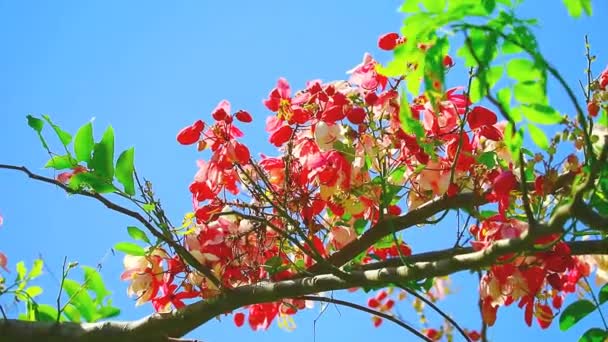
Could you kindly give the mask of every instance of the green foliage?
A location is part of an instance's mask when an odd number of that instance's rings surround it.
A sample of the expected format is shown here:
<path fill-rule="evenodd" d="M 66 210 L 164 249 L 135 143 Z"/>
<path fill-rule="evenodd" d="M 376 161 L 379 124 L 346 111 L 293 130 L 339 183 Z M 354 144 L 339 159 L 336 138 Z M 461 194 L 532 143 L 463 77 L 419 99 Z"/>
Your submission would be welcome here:
<path fill-rule="evenodd" d="M 71 143 L 72 139 L 72 136 L 57 125 L 53 123 L 49 116 L 47 115 L 42 115 L 42 117 L 53 129 L 59 139 L 66 150 L 67 152 L 67 146 Z"/>
<path fill-rule="evenodd" d="M 74 143 L 74 150 L 77 160 L 82 162 L 89 163 L 91 159 L 91 154 L 93 150 L 94 146 L 93 128 L 91 121 L 79 128 L 75 136 Z"/>
<path fill-rule="evenodd" d="M 149 239 L 144 231 L 138 228 L 133 226 L 132 226 L 127 227 L 127 228 L 129 236 L 133 238 L 135 240 L 146 242 L 146 243 L 151 244 L 150 240 Z"/>
<path fill-rule="evenodd" d="M 591 0 L 562 0 L 566 7 L 570 16 L 577 18 L 581 16 L 583 10 L 587 16 L 592 16 L 592 11 Z"/>
<path fill-rule="evenodd" d="M 131 195 L 135 195 L 134 176 L 134 148 L 130 148 L 122 152 L 117 161 L 116 166 L 116 177 L 119 182 L 124 186 L 125 193 Z"/>
<path fill-rule="evenodd" d="M 117 316 L 120 312 L 119 309 L 113 306 L 109 297 L 111 293 L 106 289 L 101 276 L 95 268 L 85 266 L 82 267 L 84 274 L 84 281 L 80 283 L 72 279 L 67 278 L 63 279 L 63 289 L 68 299 L 62 308 L 65 318 L 73 322 L 79 322 L 83 320 L 87 322 L 93 322 Z"/>
<path fill-rule="evenodd" d="M 579 340 L 579 342 L 605 342 L 608 337 L 608 331 L 598 328 L 591 328 L 584 333 Z"/>
<path fill-rule="evenodd" d="M 56 170 L 70 169 L 76 166 L 77 164 L 77 160 L 73 158 L 69 155 L 64 155 L 60 156 L 52 156 L 50 160 L 46 163 L 44 167 L 47 168 L 52 168 Z"/>
<path fill-rule="evenodd" d="M 35 130 L 48 153 L 52 153 L 42 133 L 45 123 L 50 125 L 65 149 L 66 154 L 52 156 L 45 166 L 56 170 L 75 169 L 80 171 L 70 177 L 68 185 L 72 190 L 91 190 L 101 194 L 119 191 L 113 183 L 115 178 L 123 187 L 124 193 L 130 196 L 135 196 L 134 171 L 134 148 L 130 148 L 122 152 L 114 165 L 114 132 L 112 127 L 108 127 L 99 142 L 95 143 L 93 133 L 93 127 L 91 121 L 79 128 L 73 140 L 73 154 L 69 151 L 69 146 L 72 142 L 72 136 L 67 132 L 52 122 L 48 115 L 43 115 L 41 119 L 28 115 L 27 117 L 29 126 Z M 87 163 L 87 168 L 82 167 L 79 162 Z"/>
<path fill-rule="evenodd" d="M 41 143 L 45 149 L 45 150 L 49 151 L 49 147 L 47 143 L 42 134 L 42 130 L 44 126 L 44 121 L 40 119 L 36 118 L 31 115 L 27 115 L 27 120 L 28 124 L 37 134 Z"/>
<path fill-rule="evenodd" d="M 532 122 L 546 125 L 550 125 L 560 123 L 564 120 L 563 116 L 553 108 L 551 106 L 534 103 L 536 104 L 523 105 L 519 108 L 525 117 Z"/>
<path fill-rule="evenodd" d="M 562 331 L 565 331 L 569 329 L 582 319 L 595 310 L 596 308 L 595 304 L 588 300 L 583 299 L 570 304 L 569 306 L 564 309 L 560 316 L 559 321 L 559 326 Z"/>
<path fill-rule="evenodd" d="M 527 126 L 532 140 L 537 146 L 546 151 L 549 147 L 549 140 L 543 130 L 532 124 L 528 124 Z"/>
<path fill-rule="evenodd" d="M 608 301 L 608 284 L 604 284 L 604 285 L 600 290 L 598 296 L 599 305 L 600 304 L 602 304 Z"/>
<path fill-rule="evenodd" d="M 100 142 L 95 144 L 91 161 L 90 166 L 93 171 L 103 179 L 110 180 L 114 177 L 114 133 L 113 129 L 110 125 L 104 133 Z"/>
<path fill-rule="evenodd" d="M 114 249 L 122 252 L 128 255 L 139 256 L 144 256 L 146 253 L 144 248 L 134 243 L 128 242 L 120 242 L 116 244 L 115 243 Z"/>

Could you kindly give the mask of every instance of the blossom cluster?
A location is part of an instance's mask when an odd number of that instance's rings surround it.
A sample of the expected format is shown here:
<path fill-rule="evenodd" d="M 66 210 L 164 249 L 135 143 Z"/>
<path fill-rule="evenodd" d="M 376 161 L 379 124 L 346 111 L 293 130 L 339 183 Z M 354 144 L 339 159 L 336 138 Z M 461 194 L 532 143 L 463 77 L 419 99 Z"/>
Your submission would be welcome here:
<path fill-rule="evenodd" d="M 150 301 L 158 311 L 184 307 L 184 299 L 197 297 L 208 298 L 215 296 L 222 290 L 264 281 L 278 281 L 292 278 L 343 249 L 383 219 L 414 210 L 435 199 L 470 192 L 484 195 L 489 202 L 497 204 L 497 213 L 470 227 L 472 245 L 477 251 L 486 248 L 496 240 L 520 237 L 528 228 L 526 223 L 512 216 L 522 177 L 514 167 L 515 163 L 504 142 L 506 122 L 499 122 L 497 114 L 487 107 L 471 103 L 463 87 L 449 88 L 436 100 L 421 94 L 407 103 L 399 93 L 400 79 L 390 79 L 378 73 L 376 59 L 365 53 L 362 63 L 349 70 L 349 80 L 329 82 L 310 80 L 303 89 L 294 92 L 286 79 L 280 78 L 263 103 L 271 113 L 264 124 L 269 143 L 277 148 L 278 156 L 261 155 L 257 160 L 241 140 L 243 133 L 239 127 L 253 121 L 253 116 L 245 110 L 232 111 L 231 104 L 225 99 L 211 112 L 212 122 L 198 120 L 178 133 L 177 141 L 184 145 L 196 145 L 199 151 L 210 150 L 210 158 L 198 162 L 198 170 L 189 188 L 194 210 L 185 219 L 183 244 L 196 260 L 211 271 L 219 283 L 188 267 L 180 258 L 159 247 L 140 257 L 127 256 L 123 279 L 130 280 L 129 293 L 136 296 L 139 304 Z M 579 279 L 589 274 L 589 265 L 581 259 L 572 256 L 566 244 L 548 236 L 543 243 L 554 247 L 530 256 L 508 256 L 487 271 L 480 284 L 484 320 L 490 325 L 495 321 L 497 307 L 519 301 L 529 325 L 534 314 L 543 328 L 554 318 L 550 306 L 559 310 L 565 293 L 573 292 Z M 251 305 L 233 316 L 239 327 L 246 322 L 254 329 L 266 329 L 274 319 L 288 317 L 310 305 L 303 300 L 288 299 L 277 302 Z M 366 250 L 355 262 L 365 263 L 411 255 L 411 247 L 399 237 L 386 237 Z M 404 38 L 391 34 L 381 37 L 379 46 L 388 51 L 405 42 Z M 380 295 L 369 300 L 370 307 L 390 312 L 395 302 Z M 409 112 L 424 134 L 415 134 L 404 125 L 403 112 Z M 541 174 L 537 179 L 535 191 L 543 195 L 550 187 L 550 179 Z M 454 63 L 449 55 L 442 60 L 448 69 Z M 374 324 L 379 325 L 382 319 L 375 317 Z"/>

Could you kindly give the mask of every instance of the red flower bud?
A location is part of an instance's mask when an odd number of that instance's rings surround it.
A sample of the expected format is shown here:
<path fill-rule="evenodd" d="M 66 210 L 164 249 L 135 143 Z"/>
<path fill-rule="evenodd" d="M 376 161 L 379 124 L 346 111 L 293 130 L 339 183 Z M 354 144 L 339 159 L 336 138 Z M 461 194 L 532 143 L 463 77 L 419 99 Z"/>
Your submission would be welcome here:
<path fill-rule="evenodd" d="M 593 101 L 587 103 L 587 107 L 589 115 L 593 117 L 597 116 L 599 112 L 600 107 L 599 104 Z"/>
<path fill-rule="evenodd" d="M 363 108 L 359 107 L 355 107 L 347 113 L 347 117 L 350 122 L 354 124 L 362 124 L 366 116 L 365 110 Z"/>
<path fill-rule="evenodd" d="M 177 140 L 180 144 L 185 145 L 190 145 L 196 143 L 199 139 L 202 132 L 204 128 L 204 123 L 202 120 L 198 120 L 192 125 L 184 128 L 179 132 L 177 136 Z"/>
<path fill-rule="evenodd" d="M 398 33 L 393 32 L 382 35 L 379 39 L 378 44 L 379 48 L 383 50 L 391 51 L 392 50 L 397 46 L 399 38 L 400 38 Z"/>
<path fill-rule="evenodd" d="M 241 312 L 234 314 L 234 317 L 233 317 L 235 325 L 238 327 L 241 327 L 244 323 L 245 315 Z"/>
<path fill-rule="evenodd" d="M 444 67 L 449 68 L 455 65 L 454 64 L 452 57 L 448 55 L 446 55 L 443 60 L 443 63 Z"/>
<path fill-rule="evenodd" d="M 239 111 L 235 113 L 235 117 L 240 121 L 246 123 L 252 122 L 252 117 L 248 112 L 243 110 L 239 110 Z"/>

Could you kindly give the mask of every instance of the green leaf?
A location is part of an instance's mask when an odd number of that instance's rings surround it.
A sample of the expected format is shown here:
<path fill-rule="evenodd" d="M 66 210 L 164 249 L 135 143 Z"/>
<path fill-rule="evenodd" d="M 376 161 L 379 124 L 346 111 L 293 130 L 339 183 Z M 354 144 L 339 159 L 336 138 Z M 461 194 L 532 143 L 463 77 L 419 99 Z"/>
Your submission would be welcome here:
<path fill-rule="evenodd" d="M 88 163 L 91 161 L 91 154 L 93 150 L 94 146 L 93 130 L 91 121 L 79 128 L 75 136 L 74 141 L 74 150 L 77 160 Z"/>
<path fill-rule="evenodd" d="M 57 125 L 53 123 L 48 115 L 42 115 L 42 117 L 45 121 L 49 123 L 57 135 L 61 142 L 63 146 L 67 148 L 67 147 L 71 142 L 72 138 L 71 134 L 70 134 L 62 129 Z"/>
<path fill-rule="evenodd" d="M 92 290 L 96 295 L 96 302 L 101 303 L 106 297 L 110 295 L 110 293 L 105 286 L 102 278 L 98 271 L 94 268 L 87 266 L 83 266 L 84 274 L 84 283 L 88 289 Z"/>
<path fill-rule="evenodd" d="M 522 105 L 520 108 L 524 116 L 529 120 L 536 123 L 548 125 L 561 123 L 563 121 L 563 117 L 553 108 L 549 106 L 540 104 L 532 104 L 530 105 Z"/>
<path fill-rule="evenodd" d="M 402 12 L 407 13 L 415 13 L 419 11 L 420 10 L 419 5 L 419 1 L 417 0 L 405 0 L 401 6 L 399 10 Z"/>
<path fill-rule="evenodd" d="M 523 51 L 521 47 L 513 43 L 512 41 L 508 40 L 504 40 L 502 46 L 501 50 L 503 54 L 515 54 L 519 53 Z"/>
<path fill-rule="evenodd" d="M 491 14 L 494 10 L 496 6 L 496 1 L 494 0 L 482 0 L 482 4 L 483 4 L 485 11 L 486 9 L 487 14 Z"/>
<path fill-rule="evenodd" d="M 114 134 L 113 129 L 110 125 L 103 135 L 101 141 L 94 146 L 93 156 L 91 160 L 91 167 L 95 172 L 103 178 L 110 180 L 114 178 Z"/>
<path fill-rule="evenodd" d="M 151 213 L 155 208 L 155 204 L 153 203 L 147 203 L 142 205 L 143 210 L 147 212 L 147 213 Z"/>
<path fill-rule="evenodd" d="M 445 7 L 447 1 L 443 0 L 422 0 L 422 2 L 424 6 L 429 12 L 436 13 L 442 12 Z"/>
<path fill-rule="evenodd" d="M 361 235 L 367 226 L 368 225 L 368 221 L 367 220 L 360 218 L 362 219 L 357 219 L 354 224 L 354 228 L 357 234 L 357 235 Z"/>
<path fill-rule="evenodd" d="M 22 261 L 20 261 L 16 264 L 17 280 L 20 281 L 26 278 L 25 277 L 27 273 L 27 269 L 24 262 Z"/>
<path fill-rule="evenodd" d="M 507 64 L 507 75 L 512 78 L 516 80 L 521 82 L 526 81 L 540 81 L 543 77 L 543 72 L 536 67 L 533 62 L 527 59 L 520 58 L 516 58 L 510 60 Z"/>
<path fill-rule="evenodd" d="M 28 122 L 28 125 L 38 133 L 42 133 L 41 132 L 44 126 L 44 121 L 40 119 L 36 118 L 31 115 L 27 115 L 26 117 Z"/>
<path fill-rule="evenodd" d="M 598 328 L 591 328 L 584 333 L 579 340 L 579 342 L 602 342 L 606 341 L 607 338 L 608 340 L 608 331 Z"/>
<path fill-rule="evenodd" d="M 111 184 L 111 180 L 103 179 L 99 176 L 95 174 L 88 172 L 84 172 L 73 175 L 70 179 L 69 187 L 74 190 L 82 189 L 80 188 L 85 187 L 89 187 L 96 192 L 101 194 L 106 193 L 110 193 L 116 191 L 116 188 Z"/>
<path fill-rule="evenodd" d="M 117 161 L 116 166 L 116 177 L 119 182 L 123 184 L 125 192 L 130 195 L 135 195 L 134 176 L 134 148 L 132 147 L 122 152 Z"/>
<path fill-rule="evenodd" d="M 401 127 L 406 133 L 413 134 L 419 139 L 422 139 L 425 135 L 424 129 L 421 123 L 417 120 L 412 117 L 411 109 L 407 100 L 406 94 L 402 92 L 400 110 L 399 116 Z"/>
<path fill-rule="evenodd" d="M 504 141 L 510 153 L 514 158 L 518 157 L 518 154 L 523 144 L 523 129 L 519 128 L 515 133 L 514 128 L 512 124 L 509 123 L 505 128 L 504 137 Z"/>
<path fill-rule="evenodd" d="M 137 240 L 145 242 L 151 244 L 150 240 L 149 239 L 144 231 L 134 226 L 129 226 L 127 228 L 129 236 L 130 236 L 135 240 Z"/>
<path fill-rule="evenodd" d="M 577 18 L 582 14 L 582 8 L 580 0 L 563 0 L 564 3 L 567 9 L 570 16 Z"/>
<path fill-rule="evenodd" d="M 81 316 L 78 310 L 74 305 L 70 304 L 66 306 L 65 305 L 63 312 L 69 321 L 76 323 L 80 323 L 81 319 Z"/>
<path fill-rule="evenodd" d="M 570 16 L 576 18 L 580 17 L 583 11 L 584 11 L 587 16 L 592 16 L 592 11 L 591 0 L 563 0 L 566 7 Z"/>
<path fill-rule="evenodd" d="M 136 244 L 129 242 L 120 242 L 115 245 L 114 248 L 115 249 L 124 253 L 128 255 L 140 256 L 144 256 L 145 254 L 145 249 L 142 247 Z"/>
<path fill-rule="evenodd" d="M 605 284 L 600 290 L 598 296 L 600 305 L 601 304 L 602 304 L 607 301 L 608 301 L 608 284 Z"/>
<path fill-rule="evenodd" d="M 39 259 L 35 259 L 34 262 L 33 266 L 29 274 L 29 278 L 31 279 L 35 279 L 36 278 L 42 274 L 43 266 L 43 260 Z"/>
<path fill-rule="evenodd" d="M 38 318 L 37 316 L 37 321 L 46 322 L 56 322 L 58 314 L 58 312 L 55 307 L 52 306 L 47 304 L 40 304 L 37 308 Z"/>
<path fill-rule="evenodd" d="M 100 308 L 98 312 L 97 313 L 97 320 L 104 319 L 106 319 L 118 316 L 120 313 L 120 309 L 116 307 L 110 306 L 105 306 L 101 308 Z"/>
<path fill-rule="evenodd" d="M 543 130 L 534 125 L 529 123 L 527 126 L 531 137 L 533 142 L 543 150 L 547 150 L 549 147 L 549 141 L 546 135 Z"/>
<path fill-rule="evenodd" d="M 64 155 L 62 156 L 54 156 L 48 161 L 47 162 L 44 167 L 47 168 L 52 168 L 56 170 L 70 169 L 76 166 L 77 164 L 77 160 L 68 155 Z"/>
<path fill-rule="evenodd" d="M 44 148 L 48 151 L 49 151 L 49 149 L 48 145 L 41 132 L 44 125 L 44 121 L 40 119 L 36 118 L 31 115 L 27 115 L 26 117 L 28 122 L 28 124 L 31 128 L 35 130 Z"/>
<path fill-rule="evenodd" d="M 545 89 L 540 82 L 532 81 L 523 81 L 515 84 L 513 88 L 514 98 L 519 102 L 525 104 L 535 103 L 546 104 L 546 94 Z"/>
<path fill-rule="evenodd" d="M 497 164 L 497 156 L 496 152 L 492 151 L 487 151 L 489 152 L 484 152 L 477 157 L 477 162 L 486 166 L 490 169 L 494 168 Z"/>
<path fill-rule="evenodd" d="M 69 303 L 75 306 L 79 313 L 86 321 L 90 322 L 94 322 L 94 317 L 96 310 L 95 304 L 89 294 L 84 284 L 82 285 L 71 279 L 67 278 L 64 279 L 63 288 L 68 296 L 69 300 Z"/>
<path fill-rule="evenodd" d="M 27 288 L 26 287 L 25 292 L 32 298 L 33 298 L 42 294 L 43 290 L 40 286 L 31 286 Z"/>
<path fill-rule="evenodd" d="M 595 304 L 588 300 L 583 299 L 572 303 L 563 311 L 560 317 L 559 322 L 560 330 L 565 331 L 569 329 L 579 321 L 586 316 L 595 310 L 596 308 Z"/>

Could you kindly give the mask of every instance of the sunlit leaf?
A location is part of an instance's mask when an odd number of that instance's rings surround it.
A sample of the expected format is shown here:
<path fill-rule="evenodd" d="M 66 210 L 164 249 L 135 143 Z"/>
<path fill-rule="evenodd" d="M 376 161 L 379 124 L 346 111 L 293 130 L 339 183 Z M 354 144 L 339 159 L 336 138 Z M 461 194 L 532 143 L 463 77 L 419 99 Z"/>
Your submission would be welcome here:
<path fill-rule="evenodd" d="M 86 321 L 91 322 L 94 320 L 94 316 L 96 311 L 95 304 L 89 294 L 85 287 L 77 282 L 71 279 L 64 279 L 63 288 L 68 296 L 69 300 L 69 303 L 75 306 L 79 313 Z"/>
<path fill-rule="evenodd" d="M 591 328 L 584 333 L 578 341 L 581 342 L 605 342 L 608 338 L 608 331 L 598 328 Z"/>
<path fill-rule="evenodd" d="M 422 0 L 422 2 L 424 6 L 429 12 L 436 13 L 441 12 L 445 8 L 446 2 L 445 0 Z"/>
<path fill-rule="evenodd" d="M 36 259 L 28 276 L 30 277 L 28 278 L 34 279 L 41 275 L 42 274 L 43 266 L 44 265 L 43 260 L 39 259 Z"/>
<path fill-rule="evenodd" d="M 29 297 L 33 298 L 42 294 L 43 290 L 40 286 L 34 285 L 36 286 L 31 286 L 25 289 L 25 291 L 29 296 Z"/>
<path fill-rule="evenodd" d="M 16 264 L 17 280 L 19 281 L 25 279 L 25 277 L 27 273 L 27 267 L 25 266 L 25 262 L 21 261 L 20 261 Z"/>
<path fill-rule="evenodd" d="M 43 166 L 46 168 L 52 168 L 56 170 L 70 169 L 76 166 L 77 164 L 77 160 L 68 155 L 64 155 L 60 156 L 52 156 L 50 160 L 48 160 L 46 164 Z"/>
<path fill-rule="evenodd" d="M 70 304 L 66 306 L 65 305 L 63 312 L 69 321 L 73 322 L 78 323 L 81 321 L 81 315 L 78 310 L 74 305 Z"/>
<path fill-rule="evenodd" d="M 52 122 L 51 118 L 47 115 L 42 115 L 42 118 L 51 125 L 51 126 L 60 140 L 63 146 L 67 148 L 67 146 L 71 143 L 72 137 L 69 133 L 65 131 L 57 125 Z"/>
<path fill-rule="evenodd" d="M 83 187 L 89 187 L 96 192 L 101 194 L 106 193 L 110 193 L 116 191 L 116 189 L 111 183 L 111 181 L 101 177 L 96 174 L 87 172 L 84 172 L 73 175 L 70 179 L 69 186 L 72 189 L 77 190 Z"/>
<path fill-rule="evenodd" d="M 140 256 L 144 256 L 145 254 L 145 249 L 142 247 L 136 244 L 129 242 L 120 242 L 120 243 L 115 244 L 114 249 L 122 252 L 128 255 Z"/>
<path fill-rule="evenodd" d="M 602 304 L 607 301 L 608 301 L 608 284 L 604 284 L 604 285 L 600 290 L 598 296 L 600 305 L 601 304 Z"/>
<path fill-rule="evenodd" d="M 79 128 L 75 136 L 74 141 L 74 150 L 77 160 L 84 162 L 89 163 L 91 159 L 91 154 L 93 150 L 94 146 L 93 130 L 91 121 Z"/>
<path fill-rule="evenodd" d="M 92 290 L 96 295 L 96 302 L 101 303 L 106 297 L 110 295 L 110 293 L 105 286 L 102 278 L 98 271 L 94 268 L 87 266 L 83 266 L 84 274 L 84 283 L 88 289 Z"/>
<path fill-rule="evenodd" d="M 570 16 L 577 18 L 581 16 L 582 12 L 584 11 L 586 15 L 591 16 L 592 14 L 592 9 L 591 0 L 562 0 L 566 7 Z"/>
<path fill-rule="evenodd" d="M 149 239 L 144 231 L 134 226 L 129 226 L 127 228 L 129 236 L 130 236 L 135 240 L 137 240 L 145 242 L 151 244 L 150 240 Z"/>
<path fill-rule="evenodd" d="M 93 156 L 91 162 L 91 167 L 95 172 L 95 173 L 104 178 L 111 180 L 114 175 L 114 134 L 113 129 L 110 125 L 103 135 L 101 141 L 94 146 Z"/>
<path fill-rule="evenodd" d="M 596 309 L 595 304 L 588 300 L 583 299 L 574 302 L 564 309 L 559 319 L 559 325 L 561 330 L 565 331 L 569 329 L 578 322 Z"/>
<path fill-rule="evenodd" d="M 58 314 L 58 312 L 56 308 L 50 305 L 46 304 L 40 304 L 37 308 L 37 320 L 43 322 L 56 322 Z"/>
<path fill-rule="evenodd" d="M 520 108 L 525 118 L 531 121 L 536 123 L 548 125 L 562 123 L 563 119 L 562 115 L 558 113 L 555 109 L 549 106 L 540 104 L 533 104 L 529 105 L 522 105 Z"/>
<path fill-rule="evenodd" d="M 541 70 L 537 68 L 533 62 L 527 59 L 520 58 L 516 58 L 510 60 L 507 64 L 507 75 L 512 78 L 518 81 L 537 81 L 543 79 L 543 74 Z"/>
<path fill-rule="evenodd" d="M 48 145 L 46 141 L 42 135 L 42 130 L 44 126 L 44 121 L 40 119 L 36 118 L 31 115 L 27 115 L 26 117 L 28 122 L 28 124 L 31 128 L 35 130 L 44 148 L 48 151 L 49 149 Z"/>
<path fill-rule="evenodd" d="M 112 318 L 118 316 L 120 313 L 120 309 L 116 307 L 110 306 L 104 306 L 97 311 L 96 320 Z"/>
<path fill-rule="evenodd" d="M 549 147 L 549 141 L 544 131 L 533 124 L 528 124 L 527 126 L 531 137 L 533 142 L 542 149 L 547 150 Z"/>
<path fill-rule="evenodd" d="M 125 193 L 131 195 L 135 195 L 134 176 L 134 148 L 130 148 L 122 152 L 117 161 L 116 166 L 116 177 L 119 182 L 124 186 Z"/>

